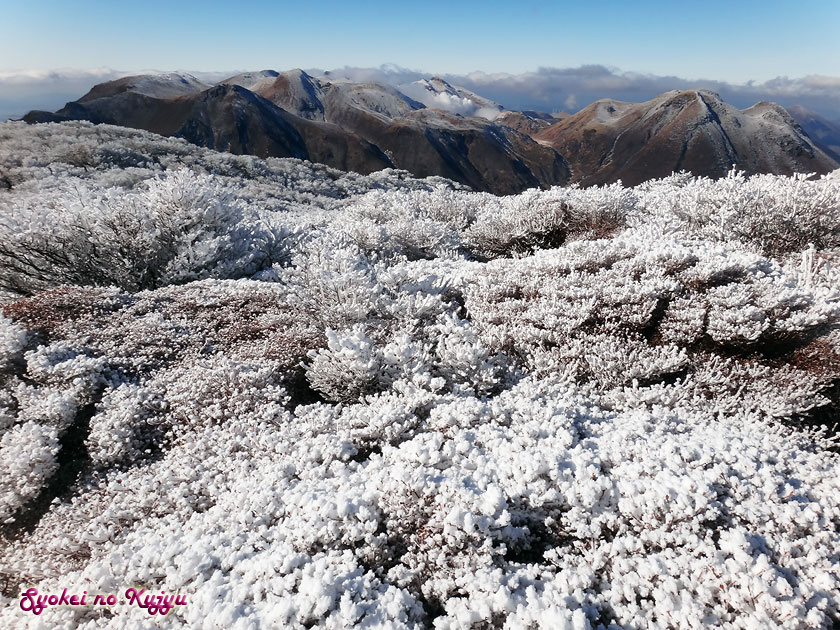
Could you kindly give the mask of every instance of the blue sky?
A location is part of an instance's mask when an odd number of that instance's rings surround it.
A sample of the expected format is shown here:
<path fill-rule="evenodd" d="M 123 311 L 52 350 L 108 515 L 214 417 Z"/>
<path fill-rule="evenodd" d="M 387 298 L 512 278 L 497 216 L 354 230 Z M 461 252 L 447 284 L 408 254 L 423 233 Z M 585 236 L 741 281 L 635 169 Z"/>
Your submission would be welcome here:
<path fill-rule="evenodd" d="M 473 71 L 520 73 L 543 67 L 572 67 L 596 63 L 635 72 L 734 82 L 763 81 L 779 76 L 840 75 L 840 46 L 836 43 L 840 22 L 839 0 L 766 1 L 708 0 L 692 3 L 673 1 L 512 2 L 476 1 L 371 2 L 327 1 L 270 2 L 259 0 L 228 1 L 152 0 L 134 3 L 82 0 L 4 1 L 0 25 L 0 72 L 38 69 L 107 67 L 130 71 L 142 69 L 216 71 L 266 68 L 372 66 L 388 63 L 432 73 L 467 73 Z"/>

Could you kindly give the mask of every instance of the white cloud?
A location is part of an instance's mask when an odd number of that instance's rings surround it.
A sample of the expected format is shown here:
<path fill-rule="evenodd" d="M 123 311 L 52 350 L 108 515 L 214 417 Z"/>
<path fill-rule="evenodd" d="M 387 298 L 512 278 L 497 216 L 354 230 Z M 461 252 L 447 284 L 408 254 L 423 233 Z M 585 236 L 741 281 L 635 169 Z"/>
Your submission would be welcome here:
<path fill-rule="evenodd" d="M 324 75 L 328 78 L 339 78 L 357 82 L 381 82 L 396 85 L 408 83 L 424 78 L 428 78 L 428 74 L 418 70 L 413 70 L 400 67 L 393 64 L 386 64 L 375 68 L 363 68 L 344 66 L 346 67 L 325 71 L 321 69 L 306 69 L 306 72 L 314 76 Z"/>

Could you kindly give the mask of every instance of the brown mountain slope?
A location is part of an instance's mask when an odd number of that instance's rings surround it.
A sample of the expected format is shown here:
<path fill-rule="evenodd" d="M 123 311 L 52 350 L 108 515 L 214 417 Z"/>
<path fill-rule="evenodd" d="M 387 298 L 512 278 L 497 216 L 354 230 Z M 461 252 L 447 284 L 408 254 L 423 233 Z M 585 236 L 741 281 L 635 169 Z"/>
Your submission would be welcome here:
<path fill-rule="evenodd" d="M 840 122 L 833 122 L 799 105 L 795 105 L 786 108 L 790 114 L 816 144 L 835 160 L 840 161 Z"/>
<path fill-rule="evenodd" d="M 626 185 L 634 185 L 651 178 L 666 176 L 675 171 L 686 170 L 698 175 L 720 178 L 734 166 L 749 173 L 768 172 L 782 174 L 797 172 L 826 173 L 838 167 L 837 163 L 816 146 L 784 109 L 774 104 L 763 102 L 745 110 L 739 110 L 725 103 L 715 94 L 703 91 L 672 91 L 644 103 L 623 103 L 606 99 L 598 101 L 538 134 L 536 138 L 564 155 L 572 170 L 572 180 L 585 185 L 610 183 L 621 179 Z"/>
<path fill-rule="evenodd" d="M 299 70 L 292 70 L 272 79 L 264 79 L 252 87 L 255 91 L 284 109 L 302 117 L 327 121 L 370 142 L 384 151 L 396 167 L 407 170 L 419 177 L 438 175 L 464 183 L 476 189 L 502 194 L 511 194 L 532 187 L 547 187 L 568 182 L 569 172 L 564 161 L 553 149 L 540 145 L 527 136 L 480 118 L 467 118 L 428 108 L 392 87 L 373 83 L 333 82 L 318 80 Z"/>
<path fill-rule="evenodd" d="M 569 116 L 567 113 L 548 114 L 544 112 L 532 111 L 504 111 L 495 118 L 493 122 L 498 125 L 506 126 L 533 138 L 552 125 L 557 123 Z"/>
<path fill-rule="evenodd" d="M 567 184 L 569 177 L 569 170 L 563 158 L 551 148 L 540 145 L 529 137 L 514 130 L 477 117 L 466 118 L 434 109 L 427 108 L 389 88 L 380 92 L 381 86 L 369 84 L 363 86 L 333 83 L 323 87 L 326 119 L 358 134 L 385 151 L 397 167 L 408 170 L 417 176 L 440 175 L 466 184 L 477 190 L 483 190 L 501 194 L 512 194 L 528 188 Z"/>

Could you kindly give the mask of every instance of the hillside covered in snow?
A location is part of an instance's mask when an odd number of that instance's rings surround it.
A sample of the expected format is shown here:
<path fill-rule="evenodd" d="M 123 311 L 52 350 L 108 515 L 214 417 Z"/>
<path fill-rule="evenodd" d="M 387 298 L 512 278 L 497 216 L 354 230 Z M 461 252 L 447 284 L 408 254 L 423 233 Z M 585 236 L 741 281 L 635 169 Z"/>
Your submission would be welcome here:
<path fill-rule="evenodd" d="M 818 178 L 731 174 L 716 181 L 679 174 L 637 185 L 551 188 L 497 198 L 440 178 L 417 179 L 393 168 L 362 176 L 295 159 L 237 156 L 126 128 L 70 122 L 0 125 L 0 626 L 6 628 L 417 628 L 454 629 L 837 628 L 840 618 L 840 171 Z M 61 592 L 114 595 L 114 604 L 49 605 L 34 615 L 32 602 Z M 167 613 L 139 605 L 131 589 L 182 597 Z"/>

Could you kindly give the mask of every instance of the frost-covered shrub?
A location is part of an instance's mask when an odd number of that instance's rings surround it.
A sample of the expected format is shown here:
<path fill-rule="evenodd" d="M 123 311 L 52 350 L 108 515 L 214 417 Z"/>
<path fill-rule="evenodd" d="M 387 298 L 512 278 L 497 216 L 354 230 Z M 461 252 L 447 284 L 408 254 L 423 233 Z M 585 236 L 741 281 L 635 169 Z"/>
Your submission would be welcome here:
<path fill-rule="evenodd" d="M 485 394 L 494 390 L 505 376 L 508 365 L 505 357 L 491 353 L 490 349 L 482 343 L 480 336 L 469 321 L 451 317 L 447 317 L 437 325 L 437 341 L 435 349 L 439 372 L 446 381 L 456 387 L 459 391 L 463 389 L 472 393 Z"/>
<path fill-rule="evenodd" d="M 455 254 L 462 246 L 460 233 L 474 221 L 478 201 L 484 198 L 479 195 L 458 193 L 450 189 L 441 188 L 433 191 L 371 192 L 349 205 L 347 209 L 346 233 L 363 251 L 383 257 L 403 256 L 410 260 L 429 259 Z"/>
<path fill-rule="evenodd" d="M 495 261 L 479 268 L 465 280 L 466 306 L 483 345 L 517 359 L 518 368 L 535 375 L 576 384 L 609 408 L 660 407 L 669 408 L 717 405 L 719 409 L 753 409 L 773 418 L 791 420 L 832 403 L 829 394 L 840 372 L 815 359 L 804 360 L 797 369 L 780 368 L 780 361 L 797 361 L 796 354 L 820 340 L 838 323 L 838 284 L 829 279 L 832 267 L 828 262 L 814 263 L 810 253 L 798 264 L 780 265 L 761 256 L 716 246 L 687 246 L 659 237 L 655 243 L 633 240 L 630 233 L 606 241 L 578 242 L 528 258 Z M 746 364 L 726 358 L 733 353 L 757 361 Z"/>
<path fill-rule="evenodd" d="M 0 440 L 0 523 L 10 523 L 15 512 L 40 493 L 45 484 L 57 469 L 56 455 L 59 449 L 57 434 L 58 429 L 31 422 L 14 427 L 3 434 Z"/>
<path fill-rule="evenodd" d="M 554 188 L 549 191 L 530 190 L 516 196 L 501 198 L 489 197 L 466 232 L 466 241 L 477 254 L 488 257 L 527 253 L 537 250 L 558 247 L 570 238 L 597 238 L 609 235 L 623 227 L 634 202 L 633 192 L 616 185 L 582 190 L 576 187 Z"/>
<path fill-rule="evenodd" d="M 27 331 L 4 316 L 0 312 L 0 374 L 9 369 L 22 358 L 22 352 L 26 345 L 29 337 Z"/>
<path fill-rule="evenodd" d="M 735 240 L 754 245 L 767 254 L 776 255 L 801 251 L 813 243 L 819 250 L 840 247 L 840 186 L 830 177 L 809 180 L 807 175 L 797 174 L 791 177 L 760 175 L 750 177 L 734 170 L 725 178 L 714 181 L 704 178 L 692 178 L 682 174 L 640 185 L 640 206 L 658 219 L 674 218 L 686 231 L 717 240 Z"/>
<path fill-rule="evenodd" d="M 287 302 L 317 322 L 323 329 L 349 327 L 357 323 L 371 324 L 381 332 L 382 339 L 397 330 L 420 327 L 435 322 L 440 315 L 457 309 L 459 294 L 439 274 L 405 261 L 393 261 L 389 263 L 372 259 L 344 237 L 327 234 L 315 237 L 303 244 L 293 257 L 290 268 L 278 269 L 277 278 L 289 293 Z"/>
<path fill-rule="evenodd" d="M 703 362 L 699 362 L 690 384 L 705 400 L 714 401 L 720 411 L 727 410 L 730 414 L 738 408 L 746 410 L 759 410 L 771 417 L 782 418 L 795 416 L 828 402 L 821 392 L 827 388 L 825 375 L 796 369 L 789 366 L 774 369 L 756 362 L 727 359 L 712 356 Z"/>
<path fill-rule="evenodd" d="M 175 423 L 186 426 L 199 425 L 209 422 L 224 422 L 234 417 L 252 417 L 254 421 L 270 421 L 280 415 L 287 399 L 286 391 L 278 382 L 271 365 L 258 365 L 234 361 L 220 356 L 214 360 L 208 359 L 193 365 L 175 369 L 176 381 L 166 389 L 165 400 L 168 412 Z"/>
<path fill-rule="evenodd" d="M 318 318 L 324 327 L 333 327 L 365 321 L 374 315 L 382 298 L 383 289 L 377 279 L 377 269 L 367 256 L 352 244 L 323 237 L 304 244 L 292 259 L 292 267 L 279 275 L 280 280 L 290 286 L 296 301 L 310 316 Z"/>
<path fill-rule="evenodd" d="M 377 377 L 382 386 L 386 388 L 405 383 L 410 384 L 411 388 L 419 388 L 431 391 L 437 391 L 446 385 L 447 379 L 435 375 L 438 371 L 430 344 L 413 338 L 409 333 L 397 333 L 392 340 L 383 346 L 379 353 L 380 367 Z"/>
<path fill-rule="evenodd" d="M 380 370 L 380 359 L 373 341 L 365 332 L 363 325 L 357 324 L 343 334 L 327 329 L 327 348 L 311 352 L 310 356 L 312 360 L 307 369 L 307 377 L 313 388 L 323 393 L 328 399 L 340 402 L 357 402 L 364 394 L 373 393 L 378 384 L 377 376 Z"/>
<path fill-rule="evenodd" d="M 113 285 L 132 290 L 148 288 L 210 276 L 233 277 L 252 274 L 271 261 L 263 260 L 261 251 L 263 235 L 257 222 L 247 220 L 228 192 L 207 176 L 198 176 L 185 169 L 149 181 L 143 189 L 131 193 L 115 189 L 93 192 L 80 183 L 60 191 L 52 202 L 14 207 L 0 215 L 0 227 L 3 237 L 0 247 L 0 282 L 5 289 L 27 294 L 62 283 L 103 286 Z"/>
<path fill-rule="evenodd" d="M 692 295 L 688 297 L 678 297 L 671 301 L 666 308 L 659 326 L 659 331 L 663 341 L 684 346 L 690 346 L 698 342 L 705 332 L 706 320 L 708 309 L 704 299 L 696 295 Z"/>
<path fill-rule="evenodd" d="M 5 387 L 0 393 L 0 437 L 9 429 L 13 427 L 16 421 L 16 410 L 17 402 L 13 394 Z"/>
<path fill-rule="evenodd" d="M 6 316 L 30 332 L 31 342 L 49 342 L 55 339 L 64 339 L 74 331 L 87 331 L 92 327 L 103 329 L 97 322 L 125 306 L 127 296 L 116 289 L 99 289 L 95 288 L 63 286 L 40 292 L 33 296 L 8 302 L 1 306 Z"/>
<path fill-rule="evenodd" d="M 361 324 L 340 333 L 327 329 L 327 348 L 309 352 L 312 360 L 307 366 L 307 375 L 313 387 L 335 401 L 357 401 L 366 394 L 407 386 L 435 392 L 445 387 L 450 391 L 481 395 L 493 392 L 510 374 L 512 366 L 502 354 L 491 352 L 468 320 L 460 319 L 451 306 L 430 316 L 422 309 L 410 310 L 397 320 L 386 320 L 374 335 Z M 401 305 L 417 308 L 417 300 L 403 299 Z"/>
<path fill-rule="evenodd" d="M 840 266 L 827 240 L 775 258 L 739 230 L 789 187 L 792 205 L 803 198 L 832 200 L 834 181 L 731 178 L 721 184 L 680 175 L 632 189 L 620 187 L 536 191 L 501 199 L 391 170 L 364 177 L 303 162 L 218 154 L 142 132 L 83 124 L 0 127 L 0 165 L 12 188 L 0 186 L 0 215 L 12 208 L 66 207 L 58 194 L 77 184 L 84 202 L 109 197 L 142 205 L 155 187 L 181 176 L 230 193 L 236 219 L 226 228 L 212 209 L 163 186 L 152 203 L 170 218 L 191 204 L 207 208 L 207 223 L 186 228 L 203 243 L 259 225 L 241 241 L 270 260 L 254 279 L 224 280 L 166 276 L 173 284 L 150 290 L 62 286 L 2 304 L 0 398 L 0 511 L 6 521 L 0 531 L 0 626 L 18 627 L 126 628 L 149 625 L 151 617 L 138 607 L 118 606 L 110 618 L 89 607 L 50 607 L 40 616 L 20 614 L 14 584 L 32 584 L 42 592 L 119 592 L 129 584 L 186 595 L 188 603 L 165 616 L 167 627 L 443 628 L 832 628 L 839 623 L 840 473 L 835 419 L 840 368 Z M 196 275 L 224 275 L 259 266 L 238 250 Z M 207 249 L 195 248 L 174 267 L 202 266 Z"/>
<path fill-rule="evenodd" d="M 153 433 L 160 422 L 160 411 L 165 408 L 158 393 L 135 385 L 125 384 L 107 392 L 98 403 L 96 413 L 91 417 L 86 444 L 89 457 L 94 465 L 108 467 L 120 463 L 135 462 L 144 456 L 153 444 Z"/>
<path fill-rule="evenodd" d="M 569 345 L 558 349 L 558 360 L 574 367 L 577 378 L 592 379 L 602 388 L 627 385 L 634 381 L 654 381 L 684 370 L 689 362 L 685 350 L 672 345 L 650 346 L 640 339 L 631 337 L 605 336 L 571 339 Z"/>
<path fill-rule="evenodd" d="M 361 323 L 341 333 L 327 329 L 327 348 L 309 352 L 311 361 L 307 366 L 307 377 L 313 388 L 322 393 L 330 400 L 341 402 L 357 402 L 366 395 L 405 385 L 430 391 L 438 391 L 447 386 L 453 391 L 485 394 L 494 390 L 500 383 L 508 366 L 504 357 L 491 354 L 488 348 L 482 345 L 479 337 L 467 322 L 450 316 L 445 316 L 434 326 L 430 341 L 412 338 L 407 332 L 398 332 L 392 339 L 379 343 L 367 333 Z"/>

